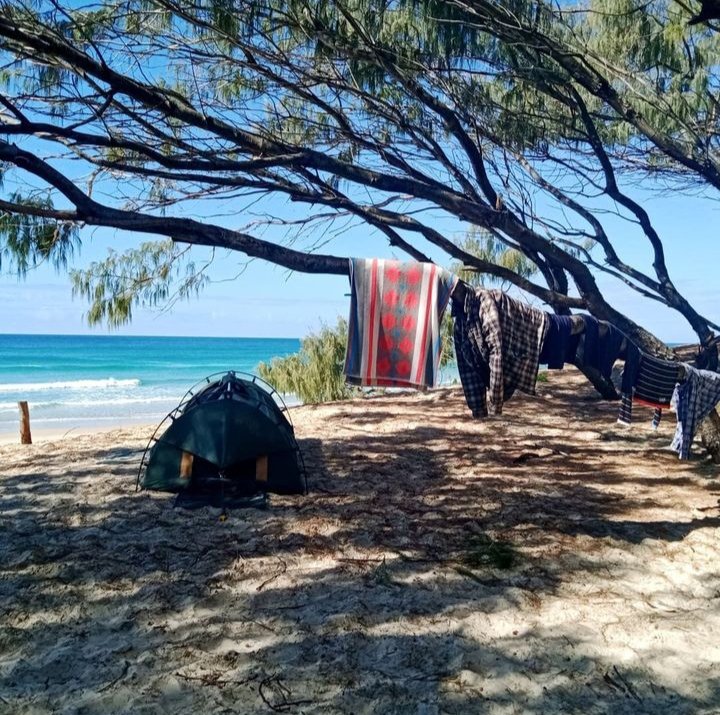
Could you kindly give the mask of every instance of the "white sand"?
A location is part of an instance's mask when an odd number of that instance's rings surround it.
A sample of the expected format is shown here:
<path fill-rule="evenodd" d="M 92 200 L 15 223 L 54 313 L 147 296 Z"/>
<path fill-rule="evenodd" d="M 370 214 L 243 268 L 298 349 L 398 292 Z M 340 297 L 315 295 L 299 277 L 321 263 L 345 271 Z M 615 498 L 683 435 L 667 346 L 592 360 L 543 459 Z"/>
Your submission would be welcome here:
<path fill-rule="evenodd" d="M 309 497 L 274 497 L 269 511 L 235 511 L 223 522 L 216 509 L 175 510 L 171 494 L 135 492 L 136 471 L 149 428 L 79 435 L 26 447 L 0 446 L 0 713 L 328 713 L 438 715 L 442 713 L 720 713 L 720 485 L 717 468 L 699 459 L 684 463 L 666 449 L 673 428 L 670 414 L 657 434 L 649 430 L 650 412 L 638 407 L 636 424 L 629 430 L 615 426 L 616 405 L 595 401 L 576 373 L 552 375 L 540 398 L 514 398 L 502 420 L 470 421 L 459 390 L 382 398 L 291 410 L 309 471 Z M 518 558 L 509 570 L 481 564 L 485 537 L 512 543 Z"/>

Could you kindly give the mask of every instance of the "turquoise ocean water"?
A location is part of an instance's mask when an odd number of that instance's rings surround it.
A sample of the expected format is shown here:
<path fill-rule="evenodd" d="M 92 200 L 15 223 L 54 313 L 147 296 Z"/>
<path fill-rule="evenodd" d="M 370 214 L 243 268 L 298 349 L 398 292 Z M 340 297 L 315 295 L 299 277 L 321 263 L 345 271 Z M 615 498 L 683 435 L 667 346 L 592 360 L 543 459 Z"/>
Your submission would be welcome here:
<path fill-rule="evenodd" d="M 156 337 L 101 336 L 22 335 L 0 335 L 0 433 L 18 432 L 18 400 L 27 400 L 30 408 L 32 428 L 59 430 L 158 421 L 174 408 L 190 387 L 212 373 L 231 370 L 254 373 L 259 362 L 296 352 L 301 345 L 298 339 Z"/>

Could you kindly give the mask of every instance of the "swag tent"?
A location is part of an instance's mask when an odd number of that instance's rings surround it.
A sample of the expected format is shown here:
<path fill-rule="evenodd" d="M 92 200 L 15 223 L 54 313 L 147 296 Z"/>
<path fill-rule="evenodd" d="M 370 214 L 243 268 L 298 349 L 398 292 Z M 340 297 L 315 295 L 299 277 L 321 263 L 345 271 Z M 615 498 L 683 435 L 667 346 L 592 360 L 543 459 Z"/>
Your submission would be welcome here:
<path fill-rule="evenodd" d="M 293 426 L 286 415 L 286 407 L 279 395 L 272 387 L 255 376 L 230 372 L 211 375 L 187 392 L 179 404 L 159 425 L 145 450 L 138 475 L 138 487 L 178 493 L 178 504 L 186 506 L 202 505 L 227 506 L 264 505 L 267 493 L 301 494 L 306 492 L 306 477 L 301 453 L 294 436 Z"/>

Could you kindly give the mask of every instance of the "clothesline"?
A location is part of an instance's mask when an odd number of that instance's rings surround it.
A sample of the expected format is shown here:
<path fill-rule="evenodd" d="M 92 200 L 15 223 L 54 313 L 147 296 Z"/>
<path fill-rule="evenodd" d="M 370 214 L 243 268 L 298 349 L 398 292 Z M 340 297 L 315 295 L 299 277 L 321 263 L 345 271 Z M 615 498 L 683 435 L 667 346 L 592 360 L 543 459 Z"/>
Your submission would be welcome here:
<path fill-rule="evenodd" d="M 473 291 L 472 287 L 459 279 L 451 297 L 453 301 L 463 302 L 467 291 Z M 585 329 L 585 323 L 582 316 L 577 314 L 567 316 L 572 324 L 571 331 L 572 335 L 581 335 Z M 682 381 L 685 377 L 687 373 L 684 363 L 678 361 L 678 381 Z M 602 332 L 607 330 L 610 323 L 602 320 L 598 320 L 600 337 L 604 337 Z M 616 330 L 623 335 L 623 340 L 632 342 L 630 338 L 615 326 L 611 326 Z M 715 336 L 707 345 L 714 343 L 720 343 L 720 336 Z M 627 346 L 627 342 L 621 344 L 620 351 L 624 352 Z M 646 354 L 639 347 L 641 354 Z"/>
<path fill-rule="evenodd" d="M 452 296 L 453 334 L 458 371 L 468 406 L 474 418 L 501 413 L 503 404 L 518 390 L 534 395 L 540 362 L 559 370 L 569 363 L 598 372 L 609 381 L 616 360 L 624 360 L 618 421 L 631 423 L 633 402 L 654 408 L 653 427 L 658 427 L 663 409 L 673 406 L 679 419 L 672 445 L 681 458 L 687 458 L 697 426 L 720 401 L 720 374 L 647 354 L 613 324 L 585 314 L 562 316 L 544 311 L 517 300 L 502 291 L 474 288 L 434 264 L 376 259 L 350 259 L 351 302 L 345 372 L 348 381 L 354 384 L 424 388 L 435 384 L 440 358 L 442 316 Z"/>

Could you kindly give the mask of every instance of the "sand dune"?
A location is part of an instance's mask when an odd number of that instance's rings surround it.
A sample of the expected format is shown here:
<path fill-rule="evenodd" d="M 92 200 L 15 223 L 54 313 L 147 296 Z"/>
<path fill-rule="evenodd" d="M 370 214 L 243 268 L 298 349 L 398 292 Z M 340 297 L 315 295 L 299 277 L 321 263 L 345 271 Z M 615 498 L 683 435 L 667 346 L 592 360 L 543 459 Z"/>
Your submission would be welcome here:
<path fill-rule="evenodd" d="M 307 497 L 272 497 L 270 510 L 233 511 L 224 522 L 216 509 L 174 509 L 172 494 L 135 492 L 136 471 L 149 429 L 133 428 L 22 446 L 0 445 L 0 713 L 332 713 L 425 715 L 481 713 L 716 713 L 720 711 L 720 571 L 718 558 L 720 521 L 718 469 L 699 457 L 684 463 L 667 449 L 673 429 L 672 414 L 652 433 L 649 411 L 638 407 L 632 429 L 615 425 L 616 405 L 598 401 L 576 372 L 552 373 L 537 398 L 517 397 L 507 405 L 504 418 L 479 422 L 470 420 L 459 389 L 368 399 L 291 410 L 308 469 L 311 492 Z"/>

